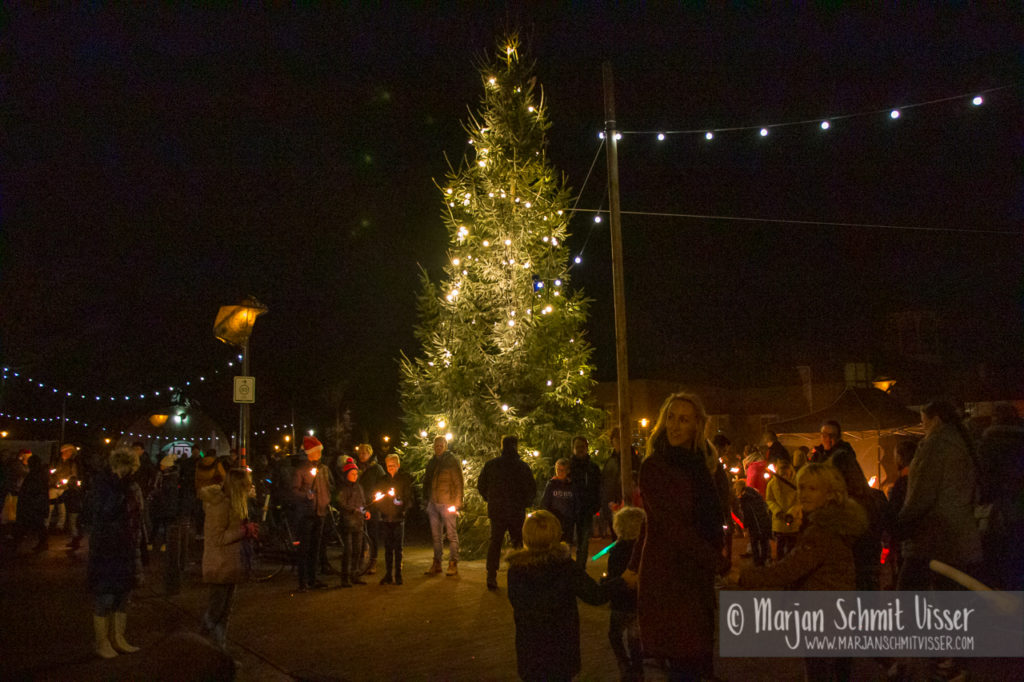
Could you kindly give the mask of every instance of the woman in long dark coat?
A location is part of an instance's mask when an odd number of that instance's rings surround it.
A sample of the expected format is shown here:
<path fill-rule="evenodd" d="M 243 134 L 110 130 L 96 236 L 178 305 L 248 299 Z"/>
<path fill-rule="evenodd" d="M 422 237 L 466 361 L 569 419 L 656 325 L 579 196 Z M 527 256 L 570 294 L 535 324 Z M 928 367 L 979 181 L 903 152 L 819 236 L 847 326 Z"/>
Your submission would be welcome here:
<path fill-rule="evenodd" d="M 645 657 L 666 660 L 670 680 L 693 680 L 713 675 L 715 590 L 714 585 L 716 571 L 724 565 L 722 551 L 724 539 L 721 507 L 712 474 L 719 465 L 715 450 L 704 438 L 706 413 L 697 396 L 683 393 L 669 395 L 662 406 L 640 469 L 638 485 L 647 518 L 645 529 L 635 546 L 630 568 L 624 576 L 628 582 L 636 577 L 638 584 L 638 613 L 642 647 Z"/>
<path fill-rule="evenodd" d="M 139 467 L 139 457 L 129 449 L 121 448 L 111 452 L 108 469 L 97 473 L 93 496 L 92 530 L 89 543 L 88 585 L 95 598 L 94 626 L 96 641 L 96 653 L 103 658 L 114 658 L 118 653 L 132 653 L 139 650 L 125 640 L 126 611 L 131 591 L 137 583 L 141 570 L 140 546 L 142 535 L 142 520 L 143 500 L 141 490 L 131 476 Z"/>
<path fill-rule="evenodd" d="M 20 487 L 16 512 L 16 539 L 12 553 L 16 553 L 25 536 L 31 533 L 36 535 L 37 542 L 33 549 L 37 553 L 45 551 L 48 547 L 46 524 L 49 511 L 48 488 L 48 475 L 40 458 L 33 454 L 27 459 L 27 473 Z"/>

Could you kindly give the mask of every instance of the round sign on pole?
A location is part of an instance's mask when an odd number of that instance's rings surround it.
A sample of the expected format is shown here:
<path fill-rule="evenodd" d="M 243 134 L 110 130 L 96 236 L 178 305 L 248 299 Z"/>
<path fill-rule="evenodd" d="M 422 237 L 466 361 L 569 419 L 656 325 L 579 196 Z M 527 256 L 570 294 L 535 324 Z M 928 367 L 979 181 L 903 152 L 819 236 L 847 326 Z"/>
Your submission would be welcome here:
<path fill-rule="evenodd" d="M 246 376 L 234 376 L 234 403 L 255 403 L 255 382 L 254 377 Z"/>

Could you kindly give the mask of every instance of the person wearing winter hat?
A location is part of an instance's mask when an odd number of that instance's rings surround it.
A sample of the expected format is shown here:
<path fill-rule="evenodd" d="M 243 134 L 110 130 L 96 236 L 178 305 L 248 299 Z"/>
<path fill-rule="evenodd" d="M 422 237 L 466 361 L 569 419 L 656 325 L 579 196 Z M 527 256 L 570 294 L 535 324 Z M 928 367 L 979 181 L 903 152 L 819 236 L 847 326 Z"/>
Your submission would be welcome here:
<path fill-rule="evenodd" d="M 339 486 L 334 499 L 335 505 L 340 512 L 339 529 L 343 545 L 341 561 L 341 587 L 345 588 L 365 584 L 356 572 L 354 564 L 358 559 L 362 543 L 363 525 L 370 516 L 362 488 L 358 483 L 359 469 L 354 459 L 347 456 L 342 469 L 343 480 Z"/>
<path fill-rule="evenodd" d="M 325 517 L 330 501 L 330 474 L 328 466 L 320 466 L 323 447 L 322 443 L 314 437 L 308 436 L 303 439 L 302 447 L 306 455 L 306 461 L 295 466 L 291 488 L 294 503 L 293 524 L 299 544 L 299 591 L 304 592 L 310 589 L 322 589 L 328 586 L 316 578 L 316 567 L 319 554 L 319 546 Z"/>
<path fill-rule="evenodd" d="M 73 551 L 79 548 L 82 536 L 78 521 L 83 506 L 82 479 L 77 458 L 78 449 L 74 444 L 66 443 L 60 446 L 58 462 L 50 469 L 49 490 L 51 520 L 56 512 L 56 527 L 59 532 L 63 532 L 66 526 L 71 539 L 67 547 Z"/>
<path fill-rule="evenodd" d="M 177 466 L 177 458 L 175 454 L 169 453 L 159 461 L 159 469 L 153 491 L 147 501 L 147 509 L 149 513 L 152 528 L 151 539 L 152 545 L 162 551 L 166 551 L 168 528 L 178 516 L 179 510 L 179 494 L 180 472 Z"/>

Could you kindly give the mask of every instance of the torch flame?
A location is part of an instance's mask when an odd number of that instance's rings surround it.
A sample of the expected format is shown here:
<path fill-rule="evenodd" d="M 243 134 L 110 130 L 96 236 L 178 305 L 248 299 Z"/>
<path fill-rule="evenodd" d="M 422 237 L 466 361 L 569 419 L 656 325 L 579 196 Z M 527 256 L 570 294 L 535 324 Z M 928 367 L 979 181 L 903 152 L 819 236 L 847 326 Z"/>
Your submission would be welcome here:
<path fill-rule="evenodd" d="M 392 488 L 388 490 L 388 495 L 394 497 L 395 495 L 395 490 L 396 489 Z"/>
<path fill-rule="evenodd" d="M 384 494 L 378 491 L 379 492 L 376 492 L 374 496 L 374 500 L 377 501 L 381 500 L 384 496 Z"/>
<path fill-rule="evenodd" d="M 315 467 L 311 469 L 311 473 L 314 478 L 316 477 L 317 473 L 317 468 Z"/>
<path fill-rule="evenodd" d="M 455 506 L 453 505 L 448 507 L 447 511 L 451 513 L 455 513 L 457 510 Z"/>
<path fill-rule="evenodd" d="M 870 488 L 871 487 L 875 487 L 877 482 L 877 476 L 872 476 L 868 483 Z"/>

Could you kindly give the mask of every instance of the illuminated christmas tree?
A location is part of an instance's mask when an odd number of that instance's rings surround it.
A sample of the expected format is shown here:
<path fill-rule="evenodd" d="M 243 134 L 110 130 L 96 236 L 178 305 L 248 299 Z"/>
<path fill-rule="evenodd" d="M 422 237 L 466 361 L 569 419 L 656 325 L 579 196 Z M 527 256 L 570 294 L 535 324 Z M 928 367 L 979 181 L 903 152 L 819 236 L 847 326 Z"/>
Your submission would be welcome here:
<path fill-rule="evenodd" d="M 443 218 L 449 232 L 448 260 L 441 282 L 432 282 L 424 272 L 416 335 L 422 349 L 416 359 L 402 358 L 402 398 L 407 430 L 407 453 L 427 455 L 434 435 L 447 435 L 464 464 L 467 493 L 473 491 L 482 463 L 498 454 L 501 435 L 518 435 L 521 455 L 541 476 L 549 475 L 551 457 L 568 456 L 573 435 L 594 433 L 603 414 L 589 403 L 592 381 L 591 350 L 583 335 L 588 302 L 569 286 L 567 239 L 570 191 L 547 157 L 546 132 L 550 126 L 542 93 L 532 73 L 532 64 L 520 60 L 518 41 L 513 35 L 500 45 L 497 59 L 481 69 L 484 97 L 479 111 L 464 124 L 472 151 L 440 187 L 444 203 Z M 478 502 L 467 495 L 470 520 Z"/>

